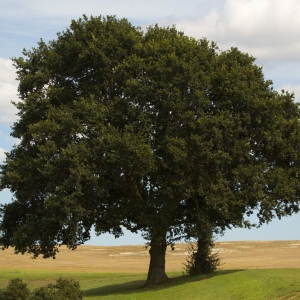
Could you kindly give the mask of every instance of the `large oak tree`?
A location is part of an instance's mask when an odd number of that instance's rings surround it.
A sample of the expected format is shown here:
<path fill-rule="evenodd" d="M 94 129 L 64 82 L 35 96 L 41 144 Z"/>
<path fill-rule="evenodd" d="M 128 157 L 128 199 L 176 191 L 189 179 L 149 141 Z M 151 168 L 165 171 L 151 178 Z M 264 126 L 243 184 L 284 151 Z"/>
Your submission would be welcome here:
<path fill-rule="evenodd" d="M 84 16 L 58 35 L 56 40 L 46 43 L 41 40 L 37 47 L 23 53 L 23 57 L 13 59 L 19 82 L 18 121 L 14 123 L 11 135 L 21 141 L 7 155 L 6 161 L 1 167 L 1 189 L 8 188 L 14 193 L 14 201 L 1 207 L 0 240 L 4 247 L 13 246 L 18 254 L 28 252 L 36 256 L 53 257 L 62 243 L 74 249 L 89 239 L 92 225 L 99 234 L 108 232 L 118 236 L 122 234 L 122 226 L 134 232 L 140 231 L 149 242 L 150 262 L 147 284 L 152 285 L 167 279 L 165 272 L 165 248 L 180 238 L 200 237 L 206 227 L 222 230 L 235 226 L 249 226 L 246 216 L 258 211 L 258 223 L 270 222 L 272 218 L 299 212 L 299 156 L 300 142 L 299 109 L 291 94 L 274 92 L 271 82 L 264 79 L 262 69 L 254 64 L 255 59 L 235 48 L 223 52 L 205 39 L 198 40 L 186 36 L 174 28 L 149 27 L 145 33 L 124 19 Z"/>

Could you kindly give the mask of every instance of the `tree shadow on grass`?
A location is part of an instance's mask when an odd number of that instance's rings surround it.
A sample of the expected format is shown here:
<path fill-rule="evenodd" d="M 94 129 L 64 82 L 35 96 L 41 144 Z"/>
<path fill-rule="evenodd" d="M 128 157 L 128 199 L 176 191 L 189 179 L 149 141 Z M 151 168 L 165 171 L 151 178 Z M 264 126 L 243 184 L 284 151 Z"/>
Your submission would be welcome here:
<path fill-rule="evenodd" d="M 171 288 L 179 285 L 198 281 L 207 280 L 214 277 L 218 276 L 222 276 L 238 272 L 243 271 L 243 269 L 238 269 L 234 270 L 223 270 L 214 272 L 209 274 L 194 276 L 187 276 L 183 275 L 170 278 L 167 282 L 153 287 L 144 287 L 145 280 L 138 280 L 130 281 L 122 283 L 108 285 L 96 288 L 89 289 L 84 292 L 84 295 L 86 298 L 94 296 L 104 296 L 117 294 L 119 295 L 123 294 L 140 293 L 146 292 L 152 290 L 162 290 Z"/>
<path fill-rule="evenodd" d="M 129 294 L 132 292 L 138 292 L 138 291 L 143 289 L 143 286 L 145 282 L 145 280 L 133 280 L 135 281 L 131 281 L 122 283 L 108 285 L 96 288 L 89 289 L 84 291 L 84 297 L 101 296 L 118 294 Z"/>

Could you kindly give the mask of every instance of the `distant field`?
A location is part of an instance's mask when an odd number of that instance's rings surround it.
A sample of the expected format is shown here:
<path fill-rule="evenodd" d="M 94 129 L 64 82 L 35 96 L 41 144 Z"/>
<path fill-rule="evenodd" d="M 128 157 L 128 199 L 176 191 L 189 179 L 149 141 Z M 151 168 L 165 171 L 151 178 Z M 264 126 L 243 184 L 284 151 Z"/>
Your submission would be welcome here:
<path fill-rule="evenodd" d="M 30 254 L 22 255 L 15 255 L 12 249 L 5 250 L 0 252 L 0 268 L 4 269 L 19 270 L 56 270 L 86 272 L 115 273 L 113 272 L 131 273 L 146 272 L 149 264 L 149 254 L 142 244 L 137 246 L 80 246 L 74 251 L 61 247 L 56 259 L 30 259 Z M 221 266 L 222 270 L 237 269 L 278 268 L 300 268 L 300 241 L 254 241 L 249 242 L 220 242 L 215 244 L 214 251 L 218 252 L 221 259 Z M 168 247 L 166 258 L 166 269 L 168 272 L 177 271 L 181 271 L 186 260 L 187 252 L 187 244 L 176 244 L 174 252 Z"/>
<path fill-rule="evenodd" d="M 231 299 L 300 299 L 300 241 L 258 241 L 256 242 L 223 242 L 217 243 L 214 251 L 218 251 L 221 259 L 221 270 L 212 276 L 182 277 L 183 265 L 186 259 L 187 251 L 187 244 L 177 244 L 174 251 L 168 250 L 166 258 L 166 269 L 169 277 L 173 279 L 166 285 L 153 289 L 142 289 L 146 276 L 149 260 L 148 250 L 145 250 L 143 245 L 137 246 L 116 246 L 112 247 L 96 246 L 80 246 L 77 250 L 72 251 L 62 247 L 56 259 L 30 259 L 30 255 L 15 255 L 11 249 L 0 252 L 0 288 L 4 287 L 9 279 L 19 277 L 29 284 L 30 289 L 53 281 L 59 277 L 76 278 L 86 292 L 86 299 L 162 299 Z"/>

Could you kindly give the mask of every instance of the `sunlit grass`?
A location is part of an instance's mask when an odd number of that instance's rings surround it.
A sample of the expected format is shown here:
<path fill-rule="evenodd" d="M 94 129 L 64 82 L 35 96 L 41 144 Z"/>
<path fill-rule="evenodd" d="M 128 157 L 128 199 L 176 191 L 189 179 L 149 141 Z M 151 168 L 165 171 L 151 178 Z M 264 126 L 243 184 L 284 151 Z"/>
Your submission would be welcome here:
<path fill-rule="evenodd" d="M 0 287 L 4 288 L 10 279 L 18 277 L 28 284 L 28 287 L 32 289 L 55 281 L 58 277 L 73 278 L 80 282 L 81 287 L 85 293 L 85 299 L 91 300 L 98 299 L 150 299 L 206 299 L 213 300 L 220 299 L 224 300 L 243 299 L 259 300 L 274 299 L 300 299 L 300 269 L 273 269 L 239 270 L 225 270 L 216 272 L 210 275 L 197 276 L 193 277 L 182 276 L 182 272 L 174 272 L 168 274 L 170 278 L 169 282 L 154 288 L 143 288 L 147 274 L 137 273 L 100 273 L 60 272 L 49 271 L 45 272 L 28 270 L 14 270 L 2 269 L 0 272 Z"/>

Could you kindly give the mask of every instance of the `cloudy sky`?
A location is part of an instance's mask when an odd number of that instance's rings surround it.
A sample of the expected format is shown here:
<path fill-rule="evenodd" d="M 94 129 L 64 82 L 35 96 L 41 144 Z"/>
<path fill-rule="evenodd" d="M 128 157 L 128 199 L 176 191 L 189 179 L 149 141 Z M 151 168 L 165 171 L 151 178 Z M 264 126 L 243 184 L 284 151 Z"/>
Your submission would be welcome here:
<path fill-rule="evenodd" d="M 225 50 L 233 46 L 256 57 L 256 63 L 263 68 L 266 79 L 272 79 L 275 91 L 284 89 L 295 93 L 295 101 L 300 101 L 300 41 L 299 37 L 300 27 L 300 0 L 156 0 L 54 0 L 50 1 L 32 0 L 0 0 L 0 163 L 5 158 L 4 152 L 10 150 L 13 144 L 18 142 L 10 136 L 10 127 L 17 118 L 15 109 L 11 101 L 18 101 L 17 90 L 18 84 L 15 80 L 15 71 L 9 58 L 22 56 L 22 50 L 34 47 L 41 37 L 44 41 L 55 39 L 57 32 L 62 31 L 69 26 L 71 19 L 77 19 L 83 15 L 115 15 L 119 18 L 127 18 L 133 25 L 140 26 L 146 30 L 147 26 L 158 23 L 161 27 L 176 24 L 176 27 L 187 35 L 197 38 L 205 37 L 216 42 L 221 50 Z M 218 240 L 253 240 L 276 239 L 300 239 L 300 233 L 296 228 L 300 228 L 300 214 L 279 221 L 275 220 L 270 224 L 254 230 L 235 229 L 227 232 Z M 93 237 L 89 243 L 105 245 L 144 243 L 142 239 L 137 235 L 126 233 L 124 237 L 117 240 L 110 236 Z M 0 193 L 0 203 L 9 202 L 11 198 L 11 194 L 7 189 Z"/>

